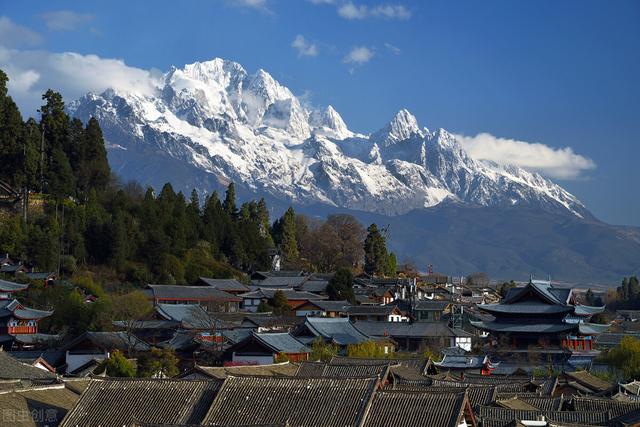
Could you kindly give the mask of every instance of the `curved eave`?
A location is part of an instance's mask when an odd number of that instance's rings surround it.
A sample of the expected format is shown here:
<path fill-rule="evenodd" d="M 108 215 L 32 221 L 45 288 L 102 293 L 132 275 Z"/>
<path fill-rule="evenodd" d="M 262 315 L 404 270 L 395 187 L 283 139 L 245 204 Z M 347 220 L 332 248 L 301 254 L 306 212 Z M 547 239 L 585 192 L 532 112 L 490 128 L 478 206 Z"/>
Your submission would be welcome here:
<path fill-rule="evenodd" d="M 32 309 L 17 309 L 13 312 L 13 316 L 19 319 L 24 320 L 37 320 L 48 317 L 53 315 L 53 311 L 47 311 Z"/>
<path fill-rule="evenodd" d="M 578 306 L 574 306 L 574 314 L 578 316 L 588 316 L 601 313 L 605 311 L 605 306 L 597 307 L 593 306 L 577 305 Z"/>
<path fill-rule="evenodd" d="M 532 324 L 515 324 L 493 322 L 471 321 L 471 324 L 475 327 L 487 331 L 497 333 L 529 333 L 546 334 L 566 332 L 577 329 L 578 325 L 576 324 L 555 323 L 549 324 L 540 323 Z"/>
<path fill-rule="evenodd" d="M 527 315 L 562 314 L 571 312 L 573 308 L 571 306 L 549 305 L 538 306 L 534 305 L 503 304 L 502 304 L 479 304 L 477 306 L 480 310 L 490 314 L 497 314 L 502 315 L 506 314 L 521 315 Z"/>
<path fill-rule="evenodd" d="M 579 326 L 579 330 L 580 334 L 585 335 L 595 335 L 603 333 L 607 331 L 611 325 L 611 323 L 607 324 L 582 323 L 577 326 Z"/>
<path fill-rule="evenodd" d="M 0 280 L 0 292 L 5 292 L 9 293 L 13 292 L 20 291 L 27 289 L 29 286 L 28 284 L 21 284 L 4 280 Z"/>

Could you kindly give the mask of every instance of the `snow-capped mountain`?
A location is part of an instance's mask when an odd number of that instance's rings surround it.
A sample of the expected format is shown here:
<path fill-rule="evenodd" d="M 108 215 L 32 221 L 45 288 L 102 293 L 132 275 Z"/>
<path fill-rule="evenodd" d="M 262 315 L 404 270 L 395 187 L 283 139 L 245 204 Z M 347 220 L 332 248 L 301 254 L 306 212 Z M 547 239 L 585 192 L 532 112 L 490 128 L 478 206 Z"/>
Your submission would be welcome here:
<path fill-rule="evenodd" d="M 238 63 L 219 59 L 170 69 L 157 83 L 157 92 L 153 95 L 110 89 L 100 94 L 90 93 L 69 105 L 70 113 L 84 121 L 93 115 L 101 122 L 110 153 L 125 159 L 128 151 L 145 149 L 144 164 L 139 164 L 137 180 L 147 182 L 145 172 L 159 156 L 180 162 L 185 165 L 182 182 L 204 193 L 211 189 L 202 187 L 202 173 L 220 182 L 234 181 L 253 191 L 264 193 L 287 202 L 304 205 L 322 204 L 391 215 L 402 214 L 417 208 L 431 207 L 447 202 L 476 206 L 505 206 L 522 205 L 540 207 L 553 212 L 570 212 L 581 217 L 590 215 L 582 203 L 564 189 L 538 174 L 516 167 L 506 167 L 471 159 L 449 131 L 442 129 L 433 131 L 420 127 L 415 117 L 407 110 L 400 110 L 390 122 L 371 135 L 363 135 L 351 131 L 337 111 L 331 105 L 322 111 L 306 107 L 294 94 L 262 69 L 251 75 Z M 167 170 L 165 181 L 173 181 L 176 172 Z"/>

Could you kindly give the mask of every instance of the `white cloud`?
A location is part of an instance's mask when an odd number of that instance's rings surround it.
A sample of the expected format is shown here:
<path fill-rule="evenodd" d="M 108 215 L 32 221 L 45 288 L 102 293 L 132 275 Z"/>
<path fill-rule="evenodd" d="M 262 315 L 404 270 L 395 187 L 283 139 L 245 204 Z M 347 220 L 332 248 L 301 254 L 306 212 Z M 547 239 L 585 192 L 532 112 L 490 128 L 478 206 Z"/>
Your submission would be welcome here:
<path fill-rule="evenodd" d="M 41 95 L 49 88 L 61 92 L 67 103 L 91 91 L 100 92 L 110 88 L 123 91 L 138 91 L 144 94 L 155 93 L 157 80 L 155 72 L 126 65 L 122 60 L 101 58 L 95 55 L 83 55 L 71 52 L 53 53 L 42 51 L 10 49 L 0 46 L 0 66 L 9 76 L 9 92 L 19 106 L 24 116 L 35 115 L 42 102 Z"/>
<path fill-rule="evenodd" d="M 390 43 L 387 42 L 383 44 L 388 50 L 394 54 L 398 55 L 402 52 L 401 49 Z"/>
<path fill-rule="evenodd" d="M 227 3 L 234 6 L 246 8 L 255 9 L 263 11 L 268 11 L 267 0 L 227 0 Z"/>
<path fill-rule="evenodd" d="M 519 166 L 531 171 L 535 171 L 552 178 L 565 179 L 576 179 L 580 177 L 587 171 L 594 169 L 596 165 L 591 159 L 575 153 L 571 147 L 555 148 L 539 143 L 533 143 L 505 138 L 499 138 L 487 133 L 481 133 L 473 137 L 461 135 L 456 135 L 457 139 L 472 158 L 479 160 L 489 160 L 501 165 L 510 165 Z"/>
<path fill-rule="evenodd" d="M 374 52 L 370 49 L 361 45 L 360 47 L 355 47 L 344 57 L 343 62 L 355 64 L 360 65 L 368 62 L 374 57 Z"/>
<path fill-rule="evenodd" d="M 13 23 L 8 17 L 0 16 L 0 44 L 9 47 L 13 47 L 34 46 L 41 43 L 43 39 L 40 34 L 26 27 Z"/>
<path fill-rule="evenodd" d="M 376 16 L 384 17 L 390 19 L 407 20 L 411 17 L 411 13 L 405 6 L 401 5 L 394 5 L 386 4 L 377 6 L 371 9 L 371 15 Z"/>
<path fill-rule="evenodd" d="M 338 7 L 338 14 L 343 18 L 351 20 L 364 19 L 368 16 L 369 12 L 367 7 L 363 5 L 356 5 L 351 2 L 347 2 Z"/>
<path fill-rule="evenodd" d="M 47 12 L 41 15 L 47 28 L 54 31 L 73 31 L 87 24 L 93 20 L 93 16 L 89 14 L 84 14 L 66 10 L 55 11 Z"/>
<path fill-rule="evenodd" d="M 396 20 L 408 20 L 411 16 L 411 11 L 403 5 L 399 4 L 382 4 L 372 7 L 365 5 L 353 3 L 352 1 L 347 1 L 339 5 L 337 9 L 339 15 L 345 19 L 354 20 L 361 20 L 373 17 L 377 17 Z M 324 3 L 319 1 L 317 2 L 312 0 L 316 4 Z"/>
<path fill-rule="evenodd" d="M 309 42 L 301 35 L 297 35 L 293 41 L 291 46 L 298 51 L 298 56 L 307 56 L 314 57 L 318 55 L 318 49 L 316 44 Z"/>

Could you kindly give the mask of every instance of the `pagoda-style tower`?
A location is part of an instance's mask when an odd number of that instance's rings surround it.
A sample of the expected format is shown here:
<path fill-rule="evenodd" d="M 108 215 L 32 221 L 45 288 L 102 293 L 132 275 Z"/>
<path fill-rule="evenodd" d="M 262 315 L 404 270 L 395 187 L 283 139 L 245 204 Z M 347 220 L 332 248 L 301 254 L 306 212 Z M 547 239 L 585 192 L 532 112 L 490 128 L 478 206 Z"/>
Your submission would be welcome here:
<path fill-rule="evenodd" d="M 16 348 L 32 348 L 48 341 L 57 339 L 57 336 L 42 334 L 38 332 L 38 322 L 42 319 L 51 316 L 54 312 L 33 309 L 23 306 L 18 300 L 14 298 L 14 293 L 28 288 L 27 284 L 20 284 L 3 280 L 0 280 L 0 346 L 8 350 Z"/>
<path fill-rule="evenodd" d="M 604 325 L 588 323 L 592 315 L 603 312 L 605 308 L 580 305 L 576 300 L 572 289 L 554 287 L 548 282 L 530 280 L 526 286 L 510 289 L 504 299 L 496 304 L 478 304 L 480 310 L 493 316 L 493 320 L 471 322 L 475 327 L 488 332 L 495 337 L 506 339 L 509 344 L 516 348 L 522 348 L 543 343 L 547 346 L 580 352 L 588 352 L 593 350 L 593 336 L 604 331 L 609 325 Z"/>

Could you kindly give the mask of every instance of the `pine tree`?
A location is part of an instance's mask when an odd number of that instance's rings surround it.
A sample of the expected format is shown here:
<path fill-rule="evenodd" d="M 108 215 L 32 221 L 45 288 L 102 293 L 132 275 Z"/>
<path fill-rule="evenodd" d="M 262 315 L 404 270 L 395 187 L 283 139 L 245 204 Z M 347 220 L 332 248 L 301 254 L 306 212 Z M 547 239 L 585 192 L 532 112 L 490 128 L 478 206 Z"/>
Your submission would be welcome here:
<path fill-rule="evenodd" d="M 381 275 L 385 274 L 388 268 L 388 256 L 385 239 L 378 229 L 376 224 L 372 223 L 367 229 L 368 234 L 364 241 L 365 263 L 365 271 L 370 274 Z"/>
<path fill-rule="evenodd" d="M 281 228 L 280 247 L 281 253 L 284 258 L 285 262 L 291 263 L 296 261 L 299 255 L 296 237 L 296 217 L 295 212 L 292 207 L 289 207 L 281 219 Z"/>
<path fill-rule="evenodd" d="M 91 188 L 101 191 L 105 188 L 109 182 L 111 171 L 109 166 L 102 132 L 97 120 L 92 117 L 88 122 L 84 132 L 84 138 L 80 161 L 84 174 L 83 190 L 85 191 Z"/>
<path fill-rule="evenodd" d="M 238 213 L 236 203 L 236 197 L 235 186 L 233 182 L 231 182 L 228 187 L 226 192 L 225 199 L 223 203 L 223 209 L 232 219 L 236 217 L 237 213 Z"/>
<path fill-rule="evenodd" d="M 48 192 L 56 197 L 56 198 L 61 199 L 74 193 L 75 185 L 75 180 L 68 158 L 62 149 L 56 146 L 52 151 L 50 164 L 47 173 Z"/>
<path fill-rule="evenodd" d="M 22 129 L 23 125 L 22 118 L 18 109 L 11 97 L 7 95 L 7 86 L 8 78 L 6 74 L 0 70 L 0 166 L 0 179 L 6 180 L 14 185 L 20 185 L 21 183 L 16 182 L 16 178 L 22 171 L 21 162 L 20 162 L 23 149 L 22 140 Z"/>
<path fill-rule="evenodd" d="M 342 267 L 337 270 L 334 276 L 330 279 L 327 287 L 327 291 L 330 300 L 338 301 L 342 300 L 346 300 L 354 304 L 356 303 L 355 295 L 353 291 L 353 275 L 350 269 L 345 267 Z"/>

